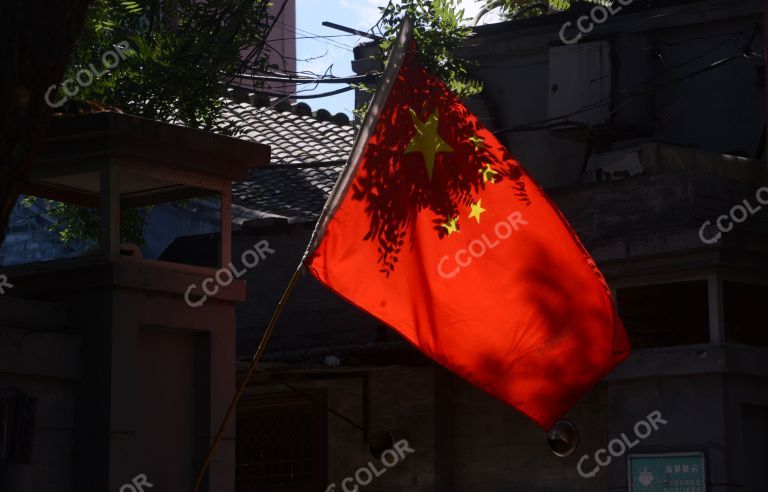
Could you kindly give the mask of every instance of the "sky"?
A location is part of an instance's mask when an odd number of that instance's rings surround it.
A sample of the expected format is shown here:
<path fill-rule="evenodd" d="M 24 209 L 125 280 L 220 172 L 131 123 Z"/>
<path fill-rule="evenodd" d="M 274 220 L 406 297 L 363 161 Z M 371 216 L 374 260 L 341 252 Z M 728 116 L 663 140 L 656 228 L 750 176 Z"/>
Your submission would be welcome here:
<path fill-rule="evenodd" d="M 298 71 L 308 71 L 322 75 L 328 70 L 335 76 L 353 76 L 350 63 L 353 58 L 352 47 L 366 39 L 323 26 L 322 22 L 327 21 L 364 31 L 368 30 L 378 21 L 380 14 L 378 7 L 387 5 L 387 0 L 296 0 L 296 11 L 297 37 L 326 36 L 340 36 L 331 38 L 297 39 L 297 58 L 305 61 L 298 61 Z M 325 108 L 332 113 L 343 112 L 351 115 L 354 104 L 354 92 L 350 91 L 339 95 L 305 100 L 314 109 Z M 480 9 L 482 3 L 477 0 L 461 0 L 461 6 L 469 19 L 473 19 Z M 312 86 L 304 86 L 307 94 L 328 92 L 345 87 L 345 85 L 323 84 L 316 89 Z"/>

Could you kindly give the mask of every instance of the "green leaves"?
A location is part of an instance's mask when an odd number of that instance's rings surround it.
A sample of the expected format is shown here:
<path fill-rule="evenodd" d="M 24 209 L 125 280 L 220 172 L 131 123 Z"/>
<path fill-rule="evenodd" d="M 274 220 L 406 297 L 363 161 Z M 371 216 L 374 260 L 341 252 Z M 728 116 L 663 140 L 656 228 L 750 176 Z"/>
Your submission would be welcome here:
<path fill-rule="evenodd" d="M 500 7 L 502 15 L 508 18 L 517 17 L 529 17 L 543 14 L 542 10 L 538 9 L 524 10 L 534 5 L 548 2 L 542 2 L 539 0 L 486 0 L 486 8 L 489 9 Z M 571 0 L 549 0 L 548 4 L 551 9 L 557 11 L 564 11 L 569 9 L 572 3 Z M 613 3 L 611 0 L 582 0 L 586 2 L 608 6 Z"/>
<path fill-rule="evenodd" d="M 269 48 L 264 41 L 272 20 L 267 10 L 270 4 L 268 0 L 207 0 L 203 2 L 171 0 L 94 0 L 83 32 L 78 41 L 65 78 L 73 77 L 78 71 L 94 66 L 101 75 L 90 85 L 81 89 L 76 97 L 81 100 L 92 100 L 104 105 L 119 108 L 126 113 L 162 121 L 176 123 L 231 135 L 235 130 L 218 127 L 217 122 L 227 90 L 222 81 L 230 80 L 245 70 L 264 72 L 268 66 Z M 104 71 L 101 57 L 120 41 L 127 41 L 133 49 L 131 56 L 122 58 L 117 66 Z M 241 53 L 248 51 L 247 60 L 241 60 Z"/>
<path fill-rule="evenodd" d="M 463 98 L 480 93 L 482 89 L 482 83 L 472 78 L 470 73 L 471 63 L 456 56 L 454 52 L 473 34 L 463 10 L 459 8 L 457 0 L 402 0 L 398 2 L 391 1 L 386 7 L 381 8 L 382 18 L 379 25 L 386 40 L 380 44 L 385 53 L 389 51 L 397 35 L 397 31 L 403 18 L 408 14 L 415 22 L 414 37 L 423 56 L 423 61 L 429 70 L 440 77 L 454 93 Z M 499 8 L 505 16 L 512 17 L 518 14 L 530 16 L 543 14 L 541 9 L 530 9 L 529 7 L 543 3 L 538 0 L 486 0 L 486 9 Z M 570 8 L 571 0 L 550 0 L 549 5 L 553 10 L 564 10 Z M 587 0 L 597 4 L 610 5 L 611 0 Z"/>
<path fill-rule="evenodd" d="M 120 3 L 126 11 L 130 14 L 142 14 L 142 8 L 138 2 L 132 1 L 121 1 Z"/>
<path fill-rule="evenodd" d="M 56 201 L 41 200 L 41 204 L 45 207 L 45 214 L 53 221 L 47 230 L 57 233 L 61 242 L 67 244 L 74 240 L 78 240 L 97 245 L 100 240 L 100 218 L 99 211 Z M 121 221 L 122 229 L 121 242 L 130 243 L 140 246 L 144 245 L 144 228 L 147 215 L 151 207 L 140 209 L 124 209 Z M 40 199 L 32 196 L 25 196 L 22 200 L 22 204 L 26 207 L 33 207 Z"/>
<path fill-rule="evenodd" d="M 469 62 L 455 56 L 455 50 L 472 35 L 472 30 L 468 25 L 463 9 L 458 8 L 458 0 L 404 0 L 396 4 L 392 3 L 381 9 L 382 17 L 380 24 L 385 40 L 380 46 L 385 53 L 389 51 L 397 35 L 401 21 L 407 15 L 414 19 L 415 25 L 414 36 L 422 55 L 422 60 L 430 71 L 438 76 L 460 97 L 464 98 L 482 92 L 482 85 L 479 81 L 472 79 L 469 73 Z"/>
<path fill-rule="evenodd" d="M 78 86 L 78 93 L 73 99 L 93 101 L 105 106 L 117 108 L 128 114 L 233 135 L 236 131 L 234 126 L 218 125 L 227 92 L 226 81 L 245 71 L 265 72 L 268 65 L 269 48 L 264 41 L 273 19 L 267 10 L 271 2 L 264 0 L 93 0 L 85 25 L 71 58 L 64 79 L 74 78 L 77 73 L 85 70 L 93 75 L 93 81 L 85 86 Z M 94 211 L 52 201 L 47 211 L 61 240 L 67 242 L 75 238 L 98 241 L 98 214 Z M 130 210 L 123 216 L 123 234 L 126 241 L 141 244 L 145 212 Z M 119 50 L 115 45 L 127 41 L 132 51 Z M 120 53 L 116 65 L 114 53 Z M 243 51 L 249 54 L 241 59 Z"/>

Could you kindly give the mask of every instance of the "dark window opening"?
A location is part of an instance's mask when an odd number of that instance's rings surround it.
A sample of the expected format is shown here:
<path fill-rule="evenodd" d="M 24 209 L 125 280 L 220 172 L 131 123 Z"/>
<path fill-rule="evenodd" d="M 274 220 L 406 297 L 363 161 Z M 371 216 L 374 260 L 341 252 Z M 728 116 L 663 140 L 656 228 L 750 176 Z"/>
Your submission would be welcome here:
<path fill-rule="evenodd" d="M 708 289 L 706 280 L 632 287 L 617 289 L 617 299 L 619 314 L 626 328 L 632 348 L 646 348 L 709 343 Z"/>
<path fill-rule="evenodd" d="M 725 323 L 726 341 L 764 347 L 768 347 L 768 327 L 764 315 L 765 302 L 768 298 L 768 286 L 725 281 L 723 287 L 724 323 Z"/>
<path fill-rule="evenodd" d="M 12 388 L 0 389 L 0 465 L 7 464 L 27 464 L 31 462 L 36 417 L 37 399 L 29 397 L 20 390 Z"/>
<path fill-rule="evenodd" d="M 324 409 L 325 392 L 307 392 L 314 402 L 295 394 L 284 394 L 244 398 L 237 411 L 236 462 L 236 491 L 242 492 L 258 490 L 264 492 L 312 492 L 325 489 L 325 447 L 326 417 Z"/>

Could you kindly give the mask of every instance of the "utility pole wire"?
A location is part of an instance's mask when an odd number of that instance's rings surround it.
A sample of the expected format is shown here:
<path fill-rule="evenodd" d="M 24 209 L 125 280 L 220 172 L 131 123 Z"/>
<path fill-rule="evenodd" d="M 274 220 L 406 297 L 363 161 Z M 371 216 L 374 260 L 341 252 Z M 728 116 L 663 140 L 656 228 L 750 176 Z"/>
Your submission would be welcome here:
<path fill-rule="evenodd" d="M 254 92 L 272 97 L 282 97 L 286 99 L 290 98 L 299 100 L 306 99 L 313 99 L 336 95 L 351 91 L 355 89 L 354 87 L 345 87 L 343 88 L 318 94 L 300 95 L 297 93 L 288 94 L 258 89 L 255 89 Z"/>
<path fill-rule="evenodd" d="M 286 76 L 285 77 L 269 75 L 251 74 L 240 74 L 236 77 L 269 82 L 288 82 L 303 83 L 332 84 L 341 84 L 367 82 L 375 80 L 379 74 L 372 74 L 342 77 L 314 78 Z"/>
<path fill-rule="evenodd" d="M 274 28 L 275 24 L 279 22 L 279 18 L 283 13 L 289 1 L 290 0 L 284 0 L 280 8 L 267 29 L 262 36 L 261 43 L 250 50 L 248 54 L 243 59 L 241 66 L 242 68 L 237 72 L 243 72 L 247 66 L 251 64 L 253 59 L 259 57 L 265 48 L 268 38 Z M 229 82 L 233 81 L 234 77 L 230 77 L 228 81 Z"/>

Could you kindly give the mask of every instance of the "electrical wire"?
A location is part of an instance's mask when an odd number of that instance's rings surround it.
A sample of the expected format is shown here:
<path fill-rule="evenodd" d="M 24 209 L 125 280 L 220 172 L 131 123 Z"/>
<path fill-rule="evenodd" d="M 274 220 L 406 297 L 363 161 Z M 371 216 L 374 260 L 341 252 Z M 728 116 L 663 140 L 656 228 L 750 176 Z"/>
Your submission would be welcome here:
<path fill-rule="evenodd" d="M 277 21 L 277 23 L 289 29 L 293 29 L 295 34 L 299 34 L 310 37 L 309 39 L 315 41 L 320 42 L 319 39 L 324 39 L 328 42 L 324 43 L 320 43 L 351 51 L 352 51 L 353 47 L 340 42 L 334 39 L 329 39 L 328 37 L 316 34 L 285 23 L 281 21 Z"/>
<path fill-rule="evenodd" d="M 731 37 L 706 50 L 695 57 L 671 67 L 666 68 L 656 75 L 657 78 L 672 72 L 682 67 L 698 61 L 731 41 L 736 41 L 740 37 L 745 35 L 745 31 L 734 33 L 728 33 Z M 648 81 L 646 81 L 626 89 L 618 93 L 619 96 L 632 91 L 648 83 Z M 589 82 L 593 82 L 612 76 L 610 72 L 599 77 L 594 78 Z M 721 35 L 701 38 L 699 39 L 712 39 Z M 695 39 L 697 38 L 691 38 L 679 42 L 682 43 Z M 739 50 L 739 48 L 735 42 L 734 43 Z M 654 49 L 653 47 L 649 47 L 649 49 Z M 607 96 L 604 100 L 609 98 Z"/>
<path fill-rule="evenodd" d="M 317 83 L 344 84 L 370 81 L 378 76 L 378 74 L 373 74 L 359 75 L 340 77 L 324 77 L 313 78 L 293 77 L 289 76 L 285 77 L 260 74 L 238 74 L 237 77 L 270 82 L 287 82 L 303 84 L 306 83 Z"/>
<path fill-rule="evenodd" d="M 268 45 L 267 40 L 275 25 L 279 20 L 288 4 L 289 0 L 284 0 L 278 11 L 261 37 L 261 42 L 249 49 L 247 55 L 243 56 L 235 73 L 242 72 L 263 54 L 266 48 L 271 49 L 271 46 Z M 234 80 L 234 76 L 229 76 L 223 79 L 230 83 Z"/>
<path fill-rule="evenodd" d="M 613 102 L 608 97 L 608 101 L 590 104 L 572 112 L 552 118 L 538 120 L 497 130 L 492 133 L 497 134 L 516 131 L 532 131 L 550 129 L 555 125 L 559 125 L 565 123 L 576 123 L 567 121 L 567 118 L 609 105 Z M 643 90 L 630 93 L 610 112 L 608 116 L 612 115 L 623 107 L 632 99 L 636 97 L 689 79 L 711 70 L 717 69 L 724 65 L 733 61 L 744 57 L 744 53 L 739 53 L 730 57 L 719 60 L 703 68 L 690 73 L 678 78 Z"/>
<path fill-rule="evenodd" d="M 737 38 L 739 34 L 743 34 L 743 32 L 735 35 L 721 42 L 690 59 L 661 71 L 655 77 L 658 78 L 701 59 L 733 40 Z M 626 94 L 630 94 L 637 89 L 648 84 L 651 80 L 650 79 L 618 92 L 614 97 L 621 97 Z M 599 104 L 601 105 L 590 108 L 586 107 L 579 109 L 586 109 L 587 111 L 602 106 L 604 102 L 610 101 L 612 96 L 607 96 L 600 99 L 592 104 Z"/>
<path fill-rule="evenodd" d="M 272 97 L 281 98 L 276 100 L 267 107 L 274 108 L 279 104 L 291 98 L 298 99 L 309 99 L 323 97 L 349 91 L 354 89 L 354 87 L 347 87 L 337 91 L 331 91 L 331 92 L 319 95 L 299 96 L 299 94 L 317 89 L 318 85 L 317 82 L 312 88 L 300 89 L 290 94 L 275 93 L 271 93 L 268 91 L 255 90 L 255 92 L 263 94 Z M 326 71 L 324 75 L 327 76 L 328 72 L 330 72 L 333 66 L 331 65 Z"/>
<path fill-rule="evenodd" d="M 380 27 L 381 23 L 383 20 L 385 15 L 393 5 L 393 1 L 389 0 L 386 6 L 381 10 L 382 14 L 374 25 L 370 28 L 369 32 L 373 35 L 377 34 L 373 31 L 377 29 L 381 38 L 385 37 Z"/>
<path fill-rule="evenodd" d="M 752 45 L 745 42 L 741 52 L 728 58 L 719 60 L 705 67 L 673 80 L 637 91 L 637 89 L 648 84 L 650 79 L 626 89 L 613 96 L 614 100 L 618 95 L 619 101 L 617 106 L 610 111 L 609 116 L 615 113 L 636 97 L 683 81 L 719 67 L 744 56 L 745 51 Z M 567 120 L 569 118 L 609 105 L 613 102 L 611 97 L 605 97 L 569 113 L 555 117 L 535 121 L 495 131 L 494 133 L 501 133 L 511 131 L 533 131 L 545 129 L 579 126 L 583 126 L 582 123 Z M 312 80 L 303 80 L 299 78 L 283 78 L 271 76 L 252 76 L 254 80 L 277 81 L 288 81 L 298 84 L 341 83 L 352 78 L 338 78 L 342 80 L 317 78 Z M 744 31 L 734 35 L 692 58 L 663 71 L 658 75 L 664 75 L 699 60 L 727 43 L 744 35 Z M 258 91 L 271 96 L 278 96 L 293 97 L 297 99 L 313 99 L 343 93 L 353 89 L 352 86 L 338 90 L 314 95 L 299 96 L 295 93 L 291 95 L 286 95 L 272 92 Z M 522 65 L 506 67 L 481 66 L 476 68 L 483 69 L 510 70 L 549 63 L 546 60 Z"/>
<path fill-rule="evenodd" d="M 608 115 L 613 114 L 634 98 L 660 88 L 675 84 L 721 66 L 743 56 L 758 55 L 753 52 L 747 52 L 754 39 L 756 31 L 753 31 L 752 36 L 747 36 L 746 31 L 736 33 L 724 33 L 713 36 L 691 38 L 673 43 L 655 42 L 659 44 L 672 46 L 696 40 L 711 39 L 725 35 L 730 37 L 690 59 L 660 72 L 657 76 L 665 75 L 701 59 L 729 42 L 745 38 L 743 46 L 735 45 L 743 51 L 737 55 L 717 61 L 708 66 L 690 73 L 677 79 L 638 91 L 637 89 L 648 84 L 650 79 L 611 96 L 605 97 L 569 113 L 555 117 L 540 120 L 499 130 L 494 133 L 517 131 L 575 125 L 580 123 L 567 120 L 567 118 L 609 105 L 618 96 L 620 103 Z M 295 72 L 285 71 L 281 74 L 255 74 L 248 77 L 254 80 L 285 82 L 302 85 L 307 84 L 315 84 L 315 88 L 299 90 L 291 94 L 287 94 L 257 90 L 261 93 L 276 97 L 303 99 L 319 98 L 346 92 L 354 88 L 350 87 L 319 94 L 299 96 L 299 94 L 313 90 L 321 83 L 348 83 L 359 79 L 352 77 L 327 78 L 327 75 L 319 76 L 309 71 Z M 477 66 L 481 70 L 512 70 L 547 64 L 548 60 L 515 66 Z M 310 35 L 310 39 L 325 39 L 333 37 L 346 37 L 355 35 L 320 36 L 295 27 L 296 32 Z M 310 79 L 288 75 L 289 72 L 295 75 L 312 76 L 316 78 Z M 381 19 L 371 28 L 371 32 L 380 25 Z M 336 46 L 350 48 L 337 42 Z M 289 28 L 287 24 L 277 21 Z M 329 45 L 334 46 L 330 41 Z"/>
<path fill-rule="evenodd" d="M 618 106 L 611 111 L 609 115 L 613 114 L 626 104 L 630 99 L 683 81 L 719 67 L 737 59 L 745 57 L 759 31 L 759 25 L 755 27 L 745 43 L 740 47 L 740 52 L 728 58 L 719 60 L 705 67 L 673 80 L 638 91 L 636 89 L 647 85 L 652 80 L 650 79 L 624 90 L 613 96 L 619 98 Z M 546 130 L 555 122 L 561 123 L 568 118 L 612 104 L 612 97 L 608 95 L 590 104 L 583 106 L 572 112 L 558 116 L 534 121 L 497 130 L 492 133 L 496 134 L 514 131 Z M 728 42 L 745 35 L 746 30 L 733 36 L 691 59 L 663 71 L 658 75 L 664 75 L 700 59 L 714 51 Z"/>
<path fill-rule="evenodd" d="M 327 412 L 333 415 L 352 426 L 364 432 L 365 428 L 361 425 L 320 401 L 317 400 L 308 394 L 307 392 L 300 389 L 288 382 L 280 375 L 269 373 L 261 369 L 262 373 L 266 374 L 274 381 L 286 387 L 299 395 L 305 399 L 315 404 Z"/>
<path fill-rule="evenodd" d="M 302 89 L 290 94 L 261 90 L 256 88 L 254 82 L 254 91 L 268 96 L 282 98 L 271 105 L 274 106 L 287 99 L 309 99 L 320 98 L 339 94 L 354 90 L 351 86 L 332 91 L 309 95 L 300 95 L 301 93 L 315 90 L 320 83 L 332 83 L 336 84 L 362 82 L 370 79 L 369 75 L 361 76 L 341 77 L 327 76 L 334 66 L 332 64 L 323 76 L 306 71 L 300 72 L 291 72 L 295 75 L 309 75 L 314 79 L 303 79 L 299 77 L 287 75 L 289 71 L 284 70 L 286 76 L 282 77 L 279 75 L 241 74 L 241 78 L 248 78 L 254 81 L 259 80 L 281 82 L 290 82 L 297 85 L 314 84 L 314 87 Z M 325 40 L 324 45 L 352 51 L 352 47 L 339 42 L 334 38 L 354 36 L 350 34 L 322 36 L 287 24 L 278 20 L 277 23 L 289 29 L 293 29 L 295 34 L 303 34 L 304 36 L 295 39 L 309 39 L 317 42 L 321 39 Z M 283 60 L 288 58 L 282 55 Z M 326 56 L 328 52 L 320 57 Z"/>
<path fill-rule="evenodd" d="M 313 36 L 308 36 L 290 37 L 284 38 L 270 39 L 270 41 L 298 40 L 303 39 L 317 39 L 322 38 L 322 39 L 342 37 L 347 37 L 358 36 L 355 34 L 344 34 L 342 35 L 331 35 L 323 36 L 319 35 Z"/>
<path fill-rule="evenodd" d="M 305 91 L 299 91 L 289 94 L 267 91 L 258 89 L 254 91 L 254 92 L 272 97 L 283 97 L 283 99 L 269 106 L 273 107 L 286 99 L 295 99 L 299 100 L 306 99 L 312 99 L 326 97 L 340 94 L 354 90 L 354 87 L 349 86 L 332 91 L 317 94 L 299 95 L 302 92 L 307 92 Z M 314 90 L 314 89 L 309 89 L 309 91 Z"/>
<path fill-rule="evenodd" d="M 294 74 L 302 73 L 304 72 L 299 72 L 291 71 L 287 70 L 286 65 L 287 65 L 286 60 L 292 60 L 298 62 L 307 62 L 325 57 L 328 53 L 328 50 L 326 49 L 325 53 L 317 56 L 305 58 L 301 59 L 284 55 L 280 51 L 276 49 L 267 41 L 266 45 L 270 50 L 272 52 L 276 53 L 281 59 L 283 63 L 283 71 L 290 72 Z M 312 72 L 305 71 L 307 76 L 320 77 L 320 75 Z"/>

